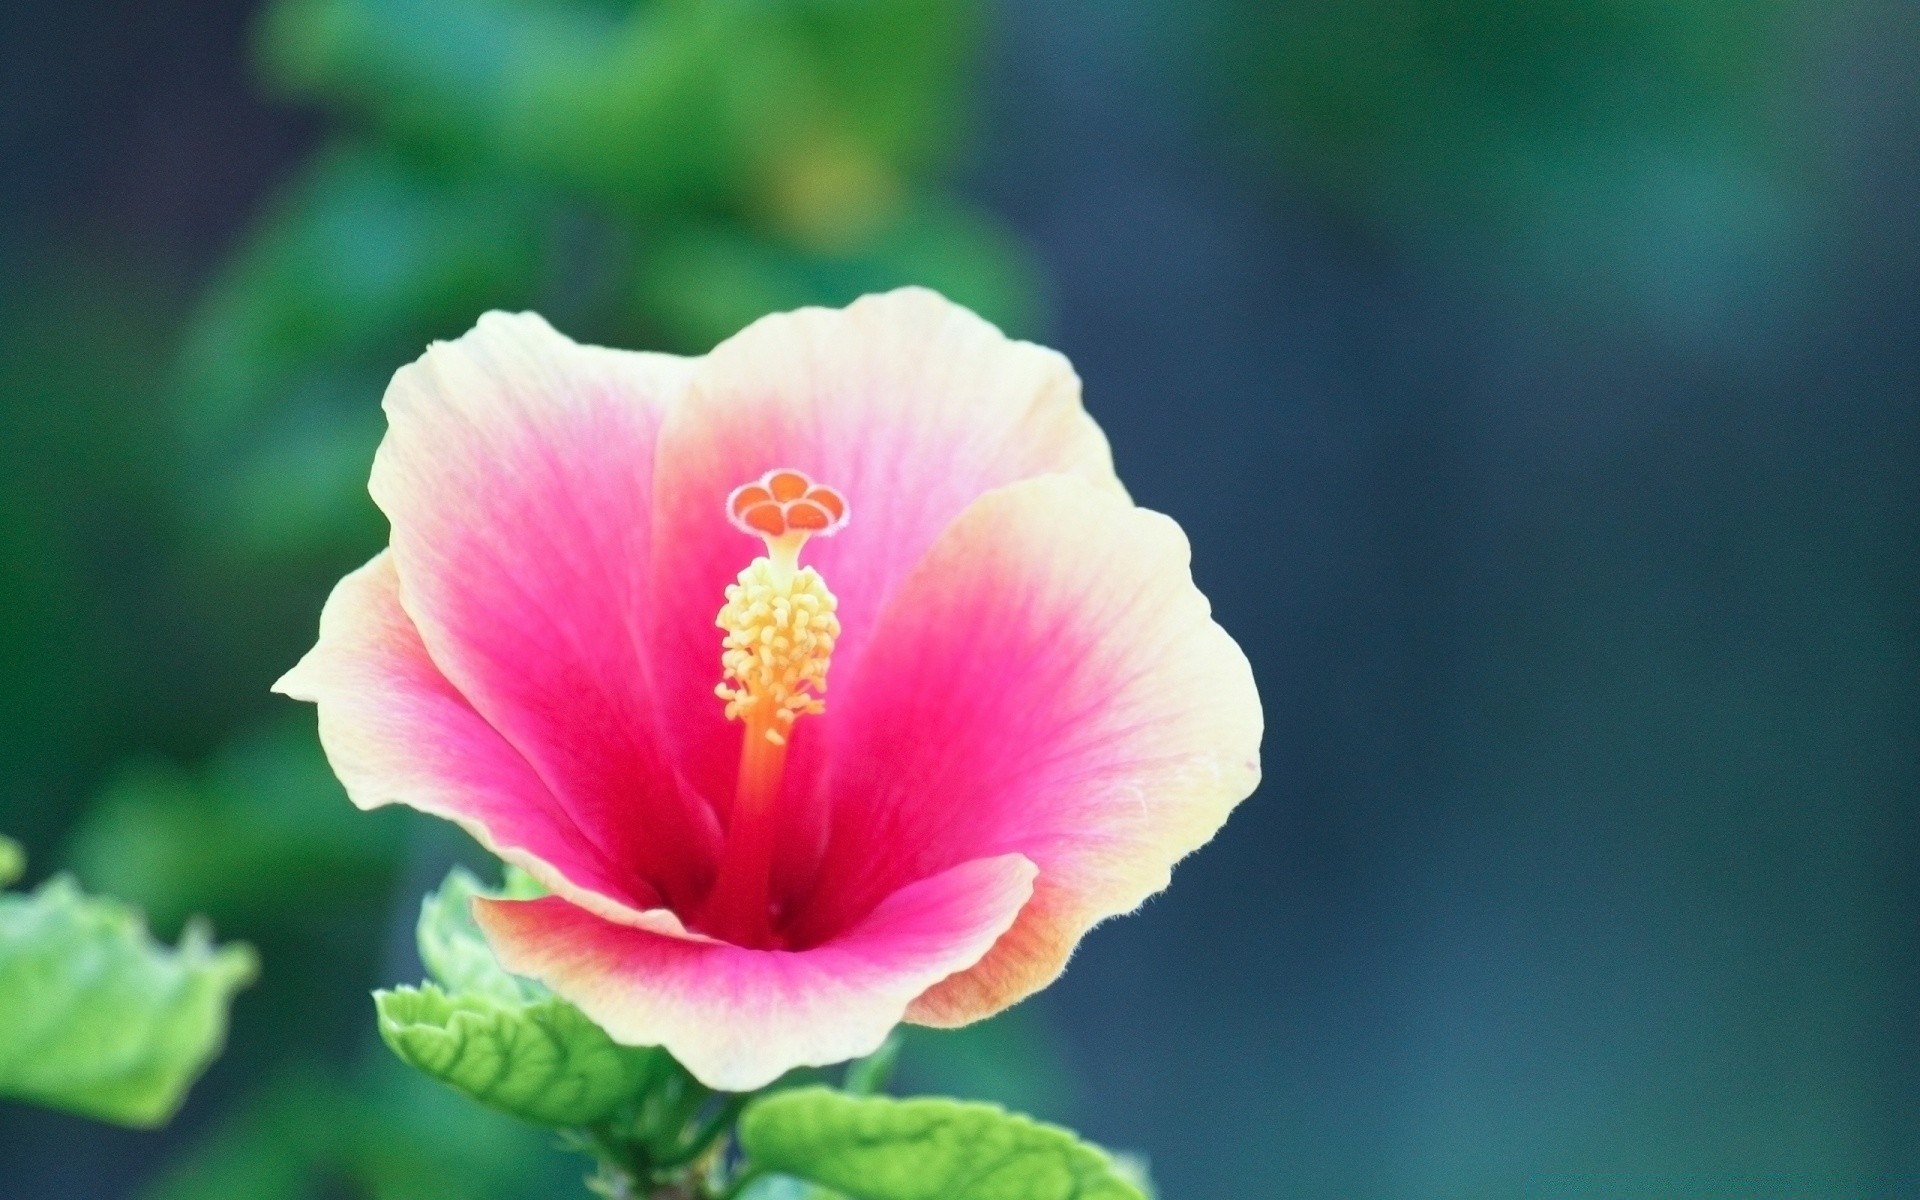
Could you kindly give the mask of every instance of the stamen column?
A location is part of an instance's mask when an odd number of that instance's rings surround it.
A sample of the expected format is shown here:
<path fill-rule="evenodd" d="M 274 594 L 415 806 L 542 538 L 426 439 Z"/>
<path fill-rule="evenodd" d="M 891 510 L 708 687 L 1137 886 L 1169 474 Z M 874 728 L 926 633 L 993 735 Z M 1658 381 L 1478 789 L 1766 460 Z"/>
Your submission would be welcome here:
<path fill-rule="evenodd" d="M 812 535 L 832 535 L 846 522 L 847 505 L 838 492 L 815 484 L 800 472 L 782 469 L 735 490 L 728 502 L 733 524 L 764 539 L 768 554 L 753 561 L 730 587 L 715 623 L 726 632 L 722 658 L 723 680 L 715 692 L 727 702 L 727 716 L 743 722 L 742 750 L 720 868 L 700 923 L 707 932 L 739 945 L 762 946 L 773 941 L 770 878 L 789 740 L 798 717 L 823 712 L 827 669 L 839 629 L 836 599 L 815 570 L 798 566 L 799 552 Z"/>

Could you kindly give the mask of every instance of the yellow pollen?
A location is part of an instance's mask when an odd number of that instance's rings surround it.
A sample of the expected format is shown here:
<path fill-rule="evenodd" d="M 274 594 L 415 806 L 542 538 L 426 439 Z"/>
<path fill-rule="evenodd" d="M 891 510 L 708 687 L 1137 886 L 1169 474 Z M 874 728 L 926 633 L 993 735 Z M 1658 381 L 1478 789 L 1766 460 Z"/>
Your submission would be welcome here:
<path fill-rule="evenodd" d="M 756 558 L 726 590 L 726 602 L 715 622 L 725 632 L 722 657 L 724 679 L 715 692 L 726 701 L 726 716 L 764 731 L 765 738 L 777 745 L 785 744 L 790 728 L 801 715 L 823 713 L 826 676 L 833 648 L 840 631 L 836 599 L 813 568 L 784 569 L 767 557 Z"/>

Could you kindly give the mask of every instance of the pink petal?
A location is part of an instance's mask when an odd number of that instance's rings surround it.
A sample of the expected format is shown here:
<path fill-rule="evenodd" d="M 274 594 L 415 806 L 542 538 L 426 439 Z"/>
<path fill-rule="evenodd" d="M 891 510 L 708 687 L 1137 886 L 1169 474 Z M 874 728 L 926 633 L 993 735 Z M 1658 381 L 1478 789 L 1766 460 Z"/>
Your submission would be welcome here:
<path fill-rule="evenodd" d="M 493 852 L 531 871 L 547 885 L 602 909 L 647 909 L 659 904 L 656 897 L 582 833 L 526 761 L 483 719 L 433 664 L 414 626 L 401 607 L 392 555 L 385 551 L 336 585 L 322 613 L 318 644 L 274 686 L 276 691 L 318 704 L 320 736 L 330 762 L 354 803 L 365 810 L 397 802 L 458 823 Z"/>
<path fill-rule="evenodd" d="M 1008 340 L 984 320 L 922 288 L 863 298 L 844 310 L 810 309 L 764 318 L 718 347 L 702 365 L 685 400 L 670 416 L 662 433 L 657 482 L 654 632 L 663 710 L 688 777 L 723 808 L 731 796 L 739 741 L 711 694 L 718 677 L 718 637 L 711 625 L 726 587 L 762 547 L 730 525 L 726 504 L 731 490 L 773 468 L 794 467 L 845 496 L 851 517 L 844 531 L 808 544 L 803 560 L 818 568 L 839 599 L 843 634 L 834 655 L 833 684 L 851 674 L 888 595 L 943 528 L 981 493 L 1008 482 L 1048 472 L 1078 475 L 1119 496 L 1106 439 L 1080 405 L 1079 382 L 1065 358 L 1040 346 Z M 813 732 L 802 725 L 788 777 L 805 773 Z"/>
<path fill-rule="evenodd" d="M 892 597 L 855 676 L 834 692 L 819 796 L 832 810 L 830 840 L 806 914 L 791 934 L 799 944 L 829 932 L 903 884 L 978 857 L 1019 852 L 1039 866 L 1034 903 L 982 963 L 921 999 L 910 1016 L 926 1023 L 963 1023 L 995 1011 L 1052 981 L 1081 935 L 1098 920 L 1130 910 L 1168 883 L 1173 863 L 1206 842 L 1258 781 L 1262 715 L 1249 664 L 1190 580 L 1187 543 L 1175 522 L 1074 479 L 1055 476 L 1017 483 L 982 497 L 949 527 Z"/>
<path fill-rule="evenodd" d="M 702 1082 L 719 1090 L 746 1091 L 762 1087 L 794 1067 L 828 1065 L 875 1051 L 915 997 L 948 975 L 974 964 L 1009 927 L 1031 893 L 1035 867 L 1016 854 L 964 863 L 896 891 L 859 923 L 828 942 L 804 951 L 755 950 L 675 939 L 604 921 L 556 896 L 526 902 L 476 900 L 475 913 L 504 967 L 542 980 L 624 1044 L 663 1045 Z"/>
<path fill-rule="evenodd" d="M 493 314 L 453 343 L 439 343 L 395 377 L 384 400 L 391 426 L 375 461 L 370 490 L 390 520 L 402 603 L 440 671 L 526 762 L 587 840 L 670 904 L 699 896 L 713 867 L 718 827 L 707 805 L 681 786 L 661 746 L 640 627 L 649 561 L 654 451 L 663 416 L 682 391 L 692 365 L 687 360 L 576 345 L 535 316 Z"/>

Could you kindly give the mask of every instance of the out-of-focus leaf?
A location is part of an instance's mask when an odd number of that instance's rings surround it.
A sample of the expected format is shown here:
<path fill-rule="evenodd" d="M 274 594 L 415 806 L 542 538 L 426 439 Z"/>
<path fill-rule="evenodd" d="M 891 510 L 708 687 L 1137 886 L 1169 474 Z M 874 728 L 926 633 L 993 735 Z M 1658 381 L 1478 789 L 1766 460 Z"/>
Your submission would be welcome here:
<path fill-rule="evenodd" d="M 813 304 L 841 305 L 868 293 L 910 284 L 928 285 L 1017 335 L 1031 330 L 1037 320 L 1033 298 L 1038 291 L 1032 266 L 1013 238 L 990 221 L 954 204 L 924 203 L 899 217 L 883 234 L 853 252 L 838 254 L 807 253 L 751 234 L 739 227 L 708 223 L 687 223 L 657 230 L 639 276 L 636 305 L 669 334 L 676 350 L 701 352 L 763 314 Z"/>
<path fill-rule="evenodd" d="M 84 896 L 72 881 L 61 876 L 31 894 L 0 895 L 0 1083 L 1 1094 L 137 1127 L 161 1124 L 174 1113 L 190 1084 L 216 1055 L 224 1039 L 230 1000 L 256 973 L 256 957 L 245 945 L 213 946 L 203 925 L 190 925 L 176 949 L 154 942 L 137 912 L 115 901 Z"/>
<path fill-rule="evenodd" d="M 0 835 L 0 889 L 9 886 L 20 878 L 24 872 L 26 863 L 24 851 L 16 841 Z"/>
<path fill-rule="evenodd" d="M 161 256 L 138 257 L 99 249 L 50 249 L 17 226 L 0 252 L 0 458 L 0 754 L 0 825 L 32 845 L 44 845 L 67 827 L 105 752 L 158 736 L 149 707 L 129 703 L 176 646 L 161 650 L 145 632 L 148 618 L 179 603 L 175 574 L 154 562 L 170 543 L 168 499 L 159 489 L 170 448 L 153 364 L 166 359 L 179 297 L 162 282 Z M 172 697 L 189 709 L 201 696 L 183 680 Z"/>
<path fill-rule="evenodd" d="M 798 0 L 787 7 L 821 65 L 819 71 L 834 114 L 843 115 L 854 141 L 893 165 L 911 170 L 937 166 L 964 132 L 965 73 L 975 53 L 982 28 L 983 6 L 968 0 Z"/>
<path fill-rule="evenodd" d="M 350 1143 L 357 1107 L 339 1081 L 319 1073 L 296 1070 L 283 1073 L 268 1086 L 244 1097 L 222 1124 L 178 1160 L 144 1194 L 145 1200 L 309 1200 L 320 1165 L 345 1156 L 337 1147 Z"/>
<path fill-rule="evenodd" d="M 229 445 L 266 414 L 282 415 L 297 402 L 299 381 L 317 367 L 350 367 L 367 355 L 405 362 L 431 337 L 458 335 L 485 308 L 525 305 L 532 300 L 544 248 L 537 207 L 527 188 L 499 180 L 470 181 L 419 170 L 372 146 L 338 144 L 319 155 L 275 202 L 213 287 L 191 324 L 181 360 L 180 390 L 188 431 L 202 445 Z M 382 374 L 355 404 L 377 412 Z"/>
<path fill-rule="evenodd" d="M 537 1129 L 481 1107 L 383 1055 L 364 1067 L 345 1072 L 305 1067 L 284 1069 L 270 1084 L 233 1107 L 230 1116 L 143 1193 L 143 1200 L 303 1200 L 339 1193 L 376 1200 L 541 1200 L 578 1191 L 579 1166 L 549 1146 L 550 1137 Z"/>
<path fill-rule="evenodd" d="M 685 205 L 751 207 L 795 152 L 816 145 L 841 145 L 896 168 L 923 169 L 941 159 L 955 138 L 961 66 L 971 53 L 977 6 L 957 0 L 830 0 L 774 5 L 747 0 L 667 0 L 641 5 L 450 0 L 282 0 L 268 10 L 260 46 L 267 72 L 285 91 L 354 109 L 425 160 L 548 178 L 632 214 Z"/>
<path fill-rule="evenodd" d="M 1358 0 L 1342 5 L 1228 4 L 1219 46 L 1230 66 L 1240 119 L 1257 124 L 1264 135 L 1291 147 L 1314 169 L 1347 172 L 1350 182 L 1386 182 L 1388 173 L 1486 177 L 1488 172 L 1526 170 L 1535 157 L 1582 144 L 1590 153 L 1608 143 L 1642 144 L 1715 126 L 1741 137 L 1755 132 L 1756 105 L 1782 50 L 1779 20 L 1789 9 L 1777 0 L 1739 7 L 1703 0 L 1490 0 L 1466 6 L 1446 0 Z"/>
<path fill-rule="evenodd" d="M 528 186 L 504 180 L 465 180 L 418 169 L 375 147 L 339 143 L 321 154 L 264 215 L 196 312 L 187 333 L 176 384 L 183 427 L 194 450 L 187 483 L 211 541 L 237 557 L 266 557 L 333 552 L 344 558 L 372 553 L 385 531 L 364 487 L 373 451 L 384 428 L 379 401 L 393 367 L 415 356 L 431 338 L 458 336 L 487 308 L 528 306 L 535 300 L 547 248 L 544 211 Z"/>
<path fill-rule="evenodd" d="M 388 526 L 366 490 L 371 461 L 387 425 L 379 403 L 388 373 L 383 371 L 319 365 L 289 382 L 281 411 L 263 415 L 252 435 L 233 450 L 205 482 L 200 495 L 202 522 L 229 555 L 241 559 L 270 560 L 325 553 L 350 561 L 365 558 L 386 540 Z"/>
<path fill-rule="evenodd" d="M 856 255 L 867 249 L 874 238 L 889 231 L 907 202 L 907 182 L 882 159 L 849 140 L 823 136 L 783 148 L 769 163 L 764 191 L 754 207 L 755 223 L 803 252 L 831 256 Z"/>
<path fill-rule="evenodd" d="M 1772 292 L 1783 269 L 1806 257 L 1811 194 L 1791 151 L 1798 133 L 1781 115 L 1805 108 L 1790 89 L 1807 86 L 1796 60 L 1795 15 L 1819 8 L 1783 0 L 1731 5 L 1714 0 L 1362 0 L 1317 4 L 1232 0 L 1218 7 L 1213 39 L 1220 62 L 1207 73 L 1224 84 L 1221 107 L 1239 142 L 1256 146 L 1288 180 L 1309 179 L 1328 199 L 1400 235 L 1466 244 L 1475 260 L 1582 299 L 1614 294 L 1653 307 L 1672 326 L 1705 325 Z"/>
<path fill-rule="evenodd" d="M 380 1034 L 401 1060 L 485 1104 L 534 1123 L 558 1127 L 586 1125 L 604 1117 L 640 1093 L 665 1064 L 663 1051 L 620 1046 L 572 1005 L 555 997 L 528 1003 L 505 1003 L 474 992 L 452 996 L 432 985 L 376 992 Z"/>
<path fill-rule="evenodd" d="M 750 1105 L 739 1125 L 739 1139 L 751 1165 L 823 1185 L 856 1200 L 1143 1200 L 1141 1192 L 1104 1152 L 1061 1128 L 1036 1122 L 993 1105 L 934 1098 L 903 1100 L 884 1097 L 856 1097 L 825 1088 L 804 1088 L 775 1093 Z"/>
<path fill-rule="evenodd" d="M 309 728 L 292 721 L 238 740 L 198 772 L 152 764 L 131 768 L 113 782 L 76 831 L 69 861 L 88 886 L 138 902 L 161 928 L 172 928 L 189 913 L 206 912 L 225 926 L 251 933 L 307 920 L 317 913 L 379 897 L 399 867 L 401 812 L 360 813 L 345 798 Z"/>
<path fill-rule="evenodd" d="M 720 201 L 742 186 L 766 127 L 787 128 L 807 106 L 795 87 L 802 64 L 783 35 L 778 5 L 674 0 L 636 7 L 624 16 L 587 4 L 531 4 L 492 0 L 281 0 L 266 13 L 260 46 L 267 74 L 289 93 L 339 104 L 369 117 L 383 133 L 424 160 L 539 176 L 636 212 L 688 200 Z"/>
<path fill-rule="evenodd" d="M 542 1000 L 551 994 L 536 981 L 512 975 L 501 967 L 472 916 L 472 899 L 477 895 L 525 897 L 526 877 L 510 873 L 507 888 L 489 891 L 465 868 L 454 867 L 440 888 L 424 897 L 416 929 L 419 954 L 429 974 L 450 992 L 464 998 L 471 996 L 511 1004 Z"/>

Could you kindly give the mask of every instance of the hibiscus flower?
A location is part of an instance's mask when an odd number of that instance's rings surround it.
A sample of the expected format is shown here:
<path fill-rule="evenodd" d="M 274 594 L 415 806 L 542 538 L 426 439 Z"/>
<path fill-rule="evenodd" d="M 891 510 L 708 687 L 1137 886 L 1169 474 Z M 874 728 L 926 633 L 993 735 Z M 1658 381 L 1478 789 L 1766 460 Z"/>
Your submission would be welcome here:
<path fill-rule="evenodd" d="M 477 900 L 475 915 L 506 968 L 542 981 L 626 1044 L 663 1046 L 709 1087 L 749 1091 L 792 1069 L 870 1054 L 899 1021 L 956 1027 L 996 1013 L 1053 981 L 1088 928 L 1165 888 L 1174 863 L 1207 841 L 1258 781 L 1262 714 L 1248 663 L 1190 579 L 1188 544 L 1175 522 L 1131 503 L 1067 361 L 919 288 L 763 318 L 701 358 L 576 345 L 536 316 L 493 314 L 397 373 L 384 398 L 390 427 L 374 462 L 370 490 L 391 523 L 391 546 L 338 584 L 322 612 L 318 644 L 275 687 L 316 705 L 328 759 L 359 807 L 401 803 L 452 821 L 551 891 L 538 900 Z"/>

